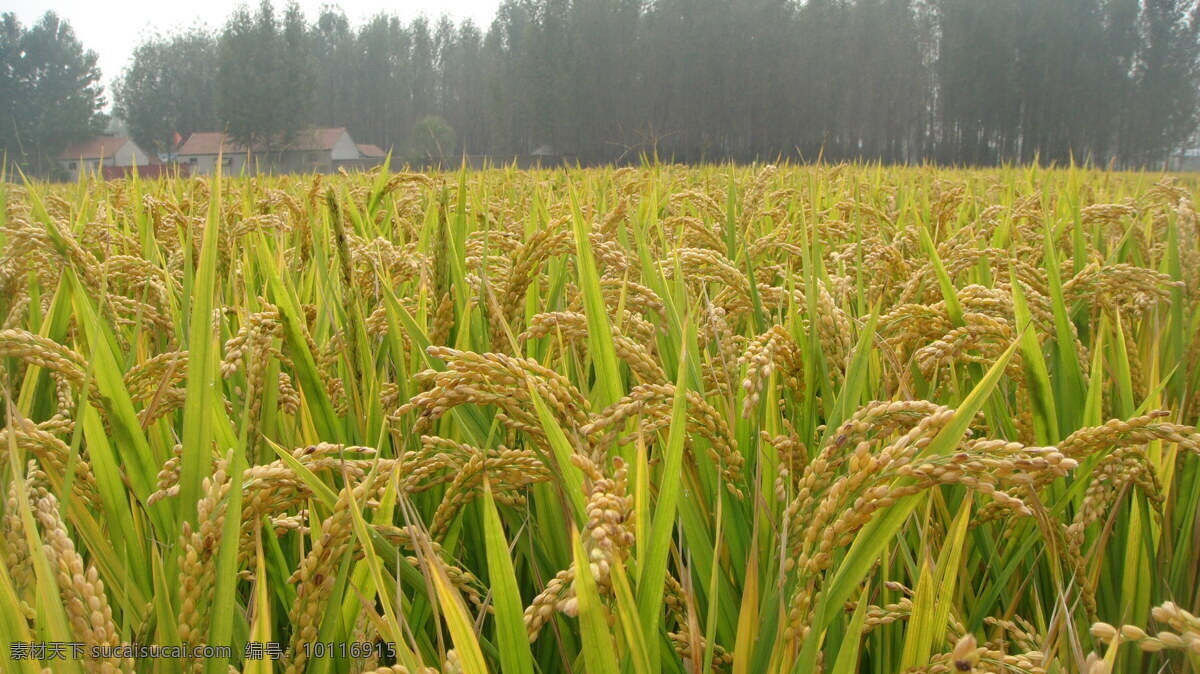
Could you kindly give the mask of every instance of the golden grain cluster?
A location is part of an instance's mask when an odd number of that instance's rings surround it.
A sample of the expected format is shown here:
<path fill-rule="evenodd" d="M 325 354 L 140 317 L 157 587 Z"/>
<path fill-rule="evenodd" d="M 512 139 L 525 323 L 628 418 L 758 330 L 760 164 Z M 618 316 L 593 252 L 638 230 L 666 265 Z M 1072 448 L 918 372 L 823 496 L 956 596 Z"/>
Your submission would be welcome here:
<path fill-rule="evenodd" d="M 1068 168 L 971 171 L 866 166 L 652 167 L 644 168 L 115 181 L 0 186 L 0 477 L 7 495 L 0 520 L 0 657 L 11 672 L 604 672 L 1144 672 L 1200 670 L 1200 318 L 1200 246 L 1195 180 Z M 59 658 L 46 644 L 75 645 Z"/>

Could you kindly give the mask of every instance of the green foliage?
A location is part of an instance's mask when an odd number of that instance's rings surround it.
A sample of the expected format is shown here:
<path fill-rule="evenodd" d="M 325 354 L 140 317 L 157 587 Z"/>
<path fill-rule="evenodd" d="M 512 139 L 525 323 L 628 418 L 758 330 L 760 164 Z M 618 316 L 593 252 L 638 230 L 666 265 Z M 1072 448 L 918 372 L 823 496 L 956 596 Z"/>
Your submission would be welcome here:
<path fill-rule="evenodd" d="M 411 157 L 421 162 L 432 162 L 452 157 L 455 146 L 455 133 L 453 128 L 441 117 L 430 115 L 417 120 L 410 129 L 409 144 Z"/>
<path fill-rule="evenodd" d="M 234 12 L 223 29 L 218 40 L 217 109 L 219 122 L 230 138 L 240 145 L 272 151 L 285 148 L 308 123 L 308 111 L 312 103 L 312 86 L 313 72 L 306 25 L 298 6 L 293 2 L 288 5 L 281 23 L 270 0 L 262 0 L 255 13 L 243 6 Z"/>
<path fill-rule="evenodd" d="M 219 128 L 216 111 L 217 55 L 217 39 L 209 32 L 199 27 L 164 37 L 158 36 L 139 44 L 126 68 L 114 86 L 114 115 L 126 122 L 131 137 L 145 152 L 169 154 L 176 149 L 176 133 L 182 139 L 195 132 L 211 131 Z"/>
<path fill-rule="evenodd" d="M 101 112 L 105 104 L 95 52 L 84 50 L 70 25 L 53 12 L 47 11 L 37 23 L 25 29 L 13 13 L 0 14 L 0 154 L 6 154 L 9 161 L 23 164 L 26 169 L 45 175 L 56 169 L 58 156 L 69 144 L 91 137 L 104 129 L 108 117 Z"/>

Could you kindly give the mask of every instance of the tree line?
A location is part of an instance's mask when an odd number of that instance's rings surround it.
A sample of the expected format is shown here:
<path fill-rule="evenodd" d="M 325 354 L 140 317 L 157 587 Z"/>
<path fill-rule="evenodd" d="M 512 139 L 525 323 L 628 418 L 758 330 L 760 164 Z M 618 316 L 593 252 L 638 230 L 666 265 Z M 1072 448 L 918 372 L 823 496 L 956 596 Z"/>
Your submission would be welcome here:
<path fill-rule="evenodd" d="M 327 6 L 311 21 L 294 3 L 278 8 L 267 1 L 238 8 L 219 29 L 189 28 L 142 42 L 114 86 L 114 111 L 142 147 L 165 154 L 192 131 L 224 130 L 242 142 L 281 147 L 303 127 L 345 126 L 357 141 L 374 143 L 401 156 L 477 154 L 513 156 L 544 146 L 585 163 L 630 160 L 647 153 L 678 161 L 762 160 L 782 157 L 983 164 L 1040 160 L 1159 167 L 1166 156 L 1190 144 L 1197 127 L 1197 91 L 1200 84 L 1200 10 L 1197 0 L 563 0 L 505 0 L 486 30 L 469 21 L 377 15 L 355 26 L 339 8 Z"/>

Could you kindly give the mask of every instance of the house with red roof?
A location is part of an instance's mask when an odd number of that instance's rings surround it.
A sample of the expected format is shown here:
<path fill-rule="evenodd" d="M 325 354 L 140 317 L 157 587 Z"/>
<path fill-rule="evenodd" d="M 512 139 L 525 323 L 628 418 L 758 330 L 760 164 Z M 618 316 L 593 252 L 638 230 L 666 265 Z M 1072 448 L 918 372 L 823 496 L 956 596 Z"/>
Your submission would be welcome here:
<path fill-rule="evenodd" d="M 184 142 L 177 153 L 177 161 L 189 167 L 192 176 L 214 173 L 219 161 L 225 174 L 268 172 L 289 173 L 331 173 L 342 167 L 369 167 L 380 163 L 385 155 L 381 149 L 372 145 L 357 145 L 345 128 L 327 128 L 302 131 L 289 142 L 278 148 L 270 148 L 262 144 L 247 148 L 219 132 L 199 132 L 191 134 Z"/>
<path fill-rule="evenodd" d="M 96 172 L 102 167 L 121 167 L 125 169 L 135 166 L 145 166 L 156 162 L 131 139 L 123 136 L 100 136 L 70 146 L 61 153 L 58 158 L 59 164 L 69 175 L 72 180 L 77 180 L 81 173 Z"/>
<path fill-rule="evenodd" d="M 373 144 L 356 144 L 363 159 L 377 160 L 381 161 L 386 157 L 386 153 L 379 147 Z"/>

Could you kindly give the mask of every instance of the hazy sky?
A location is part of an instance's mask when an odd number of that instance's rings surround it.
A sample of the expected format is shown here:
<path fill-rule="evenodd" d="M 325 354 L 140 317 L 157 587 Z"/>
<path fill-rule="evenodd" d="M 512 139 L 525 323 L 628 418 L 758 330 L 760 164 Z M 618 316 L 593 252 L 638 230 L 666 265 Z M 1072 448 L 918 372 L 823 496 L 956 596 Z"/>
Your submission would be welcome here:
<path fill-rule="evenodd" d="M 97 51 L 108 98 L 111 104 L 111 82 L 124 68 L 135 46 L 147 36 L 198 23 L 218 28 L 239 4 L 257 5 L 259 0 L 206 0 L 178 2 L 173 0 L 6 0 L 0 12 L 14 12 L 25 26 L 35 23 L 46 10 L 52 10 L 68 21 L 85 48 Z M 470 18 L 485 29 L 501 0 L 342 0 L 338 3 L 327 0 L 297 0 L 311 22 L 324 4 L 338 4 L 354 26 L 382 10 L 408 20 L 423 13 L 432 18 L 444 13 L 458 19 Z M 274 0 L 275 9 L 281 13 L 287 0 Z"/>

